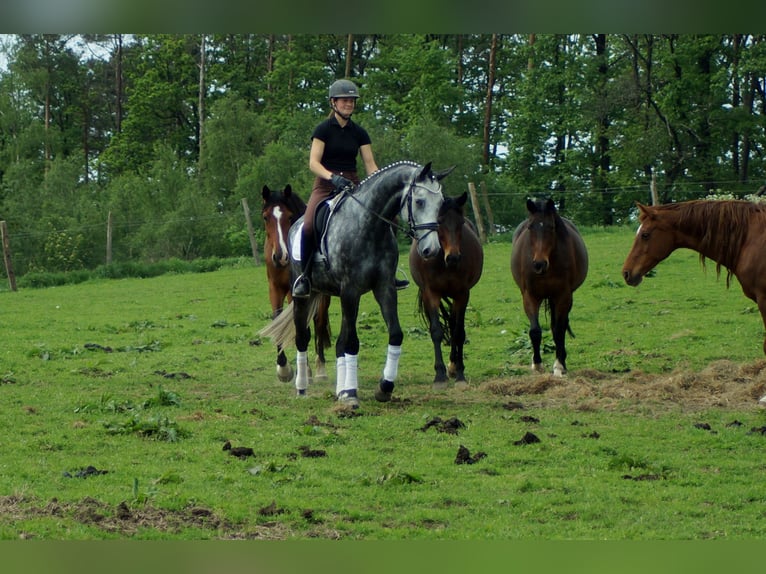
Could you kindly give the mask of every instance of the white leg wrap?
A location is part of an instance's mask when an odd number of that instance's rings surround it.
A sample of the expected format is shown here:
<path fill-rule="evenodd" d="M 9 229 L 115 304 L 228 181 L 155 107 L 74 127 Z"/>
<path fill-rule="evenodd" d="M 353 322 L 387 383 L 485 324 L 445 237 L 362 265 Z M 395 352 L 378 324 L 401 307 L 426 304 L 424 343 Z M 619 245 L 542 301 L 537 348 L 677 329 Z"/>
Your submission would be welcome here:
<path fill-rule="evenodd" d="M 395 382 L 398 372 L 398 366 L 401 353 L 401 346 L 388 345 L 387 357 L 383 373 L 383 378 L 388 381 Z"/>
<path fill-rule="evenodd" d="M 356 390 L 358 387 L 358 377 L 357 373 L 358 369 L 358 355 L 345 354 L 345 378 L 343 390 Z"/>
<path fill-rule="evenodd" d="M 346 374 L 346 368 L 345 357 L 344 356 L 336 358 L 336 396 L 344 389 Z"/>
<path fill-rule="evenodd" d="M 307 390 L 309 380 L 308 373 L 308 369 L 307 352 L 301 352 L 297 352 L 296 364 L 297 366 L 295 382 L 295 386 L 297 390 Z"/>

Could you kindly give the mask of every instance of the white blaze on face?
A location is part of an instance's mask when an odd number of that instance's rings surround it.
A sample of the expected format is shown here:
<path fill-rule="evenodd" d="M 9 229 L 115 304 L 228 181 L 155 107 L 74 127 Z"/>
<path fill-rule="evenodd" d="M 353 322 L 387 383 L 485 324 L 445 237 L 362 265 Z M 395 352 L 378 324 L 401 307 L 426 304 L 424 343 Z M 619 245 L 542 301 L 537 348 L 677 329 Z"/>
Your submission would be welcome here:
<path fill-rule="evenodd" d="M 642 227 L 642 225 L 639 225 L 638 230 L 637 228 L 636 236 L 640 235 Z"/>
<path fill-rule="evenodd" d="M 284 233 L 282 227 L 279 223 L 284 215 L 281 206 L 276 206 L 272 211 L 272 215 L 277 223 L 276 227 L 278 236 L 277 240 L 279 247 L 279 251 L 285 255 L 288 253 L 287 244 L 287 238 Z"/>

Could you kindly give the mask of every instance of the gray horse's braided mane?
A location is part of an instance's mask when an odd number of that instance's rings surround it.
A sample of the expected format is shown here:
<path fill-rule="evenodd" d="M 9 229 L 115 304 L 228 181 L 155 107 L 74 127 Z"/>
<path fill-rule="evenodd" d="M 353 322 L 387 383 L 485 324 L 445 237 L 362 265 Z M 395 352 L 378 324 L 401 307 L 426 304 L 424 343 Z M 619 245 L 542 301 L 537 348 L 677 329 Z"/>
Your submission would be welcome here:
<path fill-rule="evenodd" d="M 405 165 L 413 167 L 421 167 L 418 163 L 408 160 L 401 160 L 388 165 L 380 169 L 372 174 L 367 176 L 364 180 L 360 181 L 359 185 L 361 185 L 369 180 L 382 174 L 386 171 L 399 166 Z"/>

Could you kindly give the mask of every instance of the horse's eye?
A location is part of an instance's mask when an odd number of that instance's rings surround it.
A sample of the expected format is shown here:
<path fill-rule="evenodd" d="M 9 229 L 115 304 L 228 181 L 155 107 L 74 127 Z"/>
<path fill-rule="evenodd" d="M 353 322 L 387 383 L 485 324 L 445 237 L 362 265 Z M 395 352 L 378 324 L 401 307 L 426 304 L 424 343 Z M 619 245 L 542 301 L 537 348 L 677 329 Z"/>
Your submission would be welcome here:
<path fill-rule="evenodd" d="M 648 240 L 650 237 L 650 233 L 646 231 L 643 231 L 641 234 L 641 238 L 645 240 Z"/>
<path fill-rule="evenodd" d="M 425 200 L 421 199 L 417 199 L 415 203 L 416 203 L 416 207 L 420 209 L 424 208 L 425 204 Z"/>

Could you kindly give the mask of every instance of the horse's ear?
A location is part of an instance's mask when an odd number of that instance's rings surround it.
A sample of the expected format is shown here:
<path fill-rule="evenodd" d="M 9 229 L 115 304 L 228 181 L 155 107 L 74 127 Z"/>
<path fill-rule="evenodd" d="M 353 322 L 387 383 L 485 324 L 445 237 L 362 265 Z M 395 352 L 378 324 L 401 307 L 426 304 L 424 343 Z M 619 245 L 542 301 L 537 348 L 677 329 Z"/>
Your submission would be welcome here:
<path fill-rule="evenodd" d="M 283 193 L 287 199 L 288 198 L 292 195 L 292 189 L 290 184 L 287 184 L 284 189 L 283 192 Z"/>
<path fill-rule="evenodd" d="M 537 211 L 537 207 L 534 201 L 533 200 L 528 198 L 526 202 L 527 211 L 531 214 L 536 212 Z"/>
<path fill-rule="evenodd" d="M 432 162 L 429 162 L 423 166 L 423 168 L 420 173 L 417 177 L 416 180 L 421 181 L 425 180 L 427 176 L 431 173 Z"/>
<path fill-rule="evenodd" d="M 649 207 L 637 201 L 636 204 L 641 214 L 645 217 L 649 217 L 651 214 Z"/>
<path fill-rule="evenodd" d="M 452 172 L 456 167 L 456 165 L 454 165 L 450 167 L 440 171 L 436 172 L 433 173 L 433 176 L 439 181 L 444 178 Z"/>
<path fill-rule="evenodd" d="M 269 188 L 265 185 L 264 185 L 262 189 L 262 198 L 266 201 L 269 199 L 271 192 Z"/>
<path fill-rule="evenodd" d="M 550 198 L 548 198 L 545 205 L 545 212 L 550 213 L 556 213 L 556 207 L 554 201 Z"/>
<path fill-rule="evenodd" d="M 466 203 L 468 196 L 468 192 L 464 191 L 462 195 L 459 196 L 456 200 L 457 205 L 462 207 Z"/>

